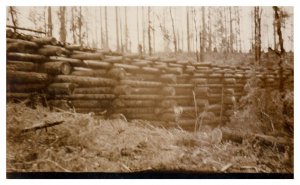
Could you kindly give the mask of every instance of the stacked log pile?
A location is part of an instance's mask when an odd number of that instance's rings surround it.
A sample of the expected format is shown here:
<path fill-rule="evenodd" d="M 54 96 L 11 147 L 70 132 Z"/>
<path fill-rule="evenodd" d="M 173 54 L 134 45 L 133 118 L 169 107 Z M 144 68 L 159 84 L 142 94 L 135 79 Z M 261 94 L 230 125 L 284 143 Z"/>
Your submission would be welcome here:
<path fill-rule="evenodd" d="M 187 128 L 194 128 L 195 124 L 202 125 L 219 125 L 227 122 L 233 113 L 233 108 L 240 98 L 247 93 L 247 88 L 252 88 L 247 82 L 250 77 L 256 76 L 258 84 L 265 88 L 274 89 L 278 88 L 279 70 L 274 68 L 263 68 L 256 72 L 247 67 L 238 67 L 223 65 L 214 65 L 210 63 L 197 63 L 189 61 L 184 61 L 173 58 L 145 57 L 132 54 L 120 54 L 109 51 L 85 48 L 75 45 L 69 45 L 57 42 L 55 38 L 37 38 L 9 32 L 7 36 L 7 99 L 22 100 L 27 98 L 33 94 L 44 94 L 50 105 L 61 108 L 72 108 L 79 112 L 92 112 L 101 114 L 107 111 L 108 114 L 123 113 L 127 119 L 140 119 L 161 121 L 170 125 L 177 125 Z M 283 71 L 286 88 L 293 88 L 293 69 Z"/>

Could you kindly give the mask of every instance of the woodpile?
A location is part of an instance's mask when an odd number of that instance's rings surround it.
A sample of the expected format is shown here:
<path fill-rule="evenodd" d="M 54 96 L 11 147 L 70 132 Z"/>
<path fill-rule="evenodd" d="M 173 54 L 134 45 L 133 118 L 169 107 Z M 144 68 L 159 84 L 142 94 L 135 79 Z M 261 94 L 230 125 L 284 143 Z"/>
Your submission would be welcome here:
<path fill-rule="evenodd" d="M 188 128 L 195 128 L 195 123 L 203 125 L 218 125 L 226 123 L 233 112 L 234 107 L 241 97 L 247 93 L 245 86 L 251 76 L 256 75 L 258 84 L 263 87 L 278 88 L 278 70 L 263 69 L 254 73 L 249 67 L 235 67 L 227 65 L 214 65 L 210 63 L 199 63 L 181 60 L 174 58 L 144 57 L 133 54 L 121 54 L 110 51 L 85 48 L 77 45 L 59 44 L 55 38 L 38 38 L 7 31 L 7 99 L 25 99 L 34 93 L 46 94 L 50 106 L 61 108 L 71 108 L 78 112 L 92 112 L 96 114 L 111 113 L 123 113 L 127 119 L 140 119 L 164 121 L 167 126 L 173 125 Z M 288 87 L 293 86 L 293 70 L 287 70 L 283 74 Z"/>

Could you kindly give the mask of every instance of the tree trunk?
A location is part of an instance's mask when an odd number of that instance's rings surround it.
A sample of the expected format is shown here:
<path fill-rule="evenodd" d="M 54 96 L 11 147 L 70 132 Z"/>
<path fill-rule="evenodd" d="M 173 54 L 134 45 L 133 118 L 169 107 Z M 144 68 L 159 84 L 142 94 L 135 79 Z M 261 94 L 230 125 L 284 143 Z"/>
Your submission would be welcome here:
<path fill-rule="evenodd" d="M 48 6 L 48 34 L 46 34 L 50 37 L 52 37 L 53 28 L 52 19 L 52 13 L 51 8 L 52 7 Z"/>
<path fill-rule="evenodd" d="M 50 95 L 51 94 L 55 95 L 58 94 L 69 95 L 73 94 L 74 88 L 75 90 L 75 85 L 72 83 L 53 83 L 51 84 L 47 87 L 47 90 Z"/>
<path fill-rule="evenodd" d="M 125 7 L 125 51 L 128 52 L 129 50 L 128 51 L 129 45 L 129 33 L 127 21 L 128 17 L 127 16 L 127 7 Z"/>
<path fill-rule="evenodd" d="M 56 62 L 48 62 L 41 64 L 40 68 L 41 70 L 42 71 L 48 74 L 59 75 L 57 74 L 62 74 L 67 75 L 71 73 L 72 69 L 72 68 L 69 63 L 64 62 L 60 62 L 58 61 Z"/>
<path fill-rule="evenodd" d="M 46 62 L 48 60 L 45 56 L 36 54 L 19 53 L 15 52 L 11 52 L 7 53 L 7 59 L 12 60 L 24 61 L 37 62 Z"/>
<path fill-rule="evenodd" d="M 156 106 L 156 101 L 154 100 L 129 100 L 121 99 L 117 99 L 113 101 L 112 106 L 115 107 L 151 107 Z"/>
<path fill-rule="evenodd" d="M 46 87 L 46 84 L 38 83 L 30 83 L 24 84 L 26 83 L 18 84 L 14 84 L 10 83 L 8 84 L 7 85 L 7 92 L 25 93 L 29 93 L 38 92 L 44 91 Z"/>
<path fill-rule="evenodd" d="M 101 43 L 100 41 L 101 45 L 101 48 L 105 48 L 104 35 L 103 30 L 104 32 L 103 27 L 103 23 L 102 19 L 103 21 L 102 16 L 102 7 L 99 7 L 100 21 L 101 30 L 99 31 L 101 31 L 100 34 Z"/>
<path fill-rule="evenodd" d="M 45 83 L 49 81 L 49 78 L 47 74 L 43 73 L 30 72 L 14 71 L 7 71 L 7 78 L 8 82 L 13 83 Z"/>
<path fill-rule="evenodd" d="M 79 36 L 78 38 L 80 46 L 82 47 L 83 45 L 82 30 L 83 23 L 82 18 L 82 7 L 79 7 L 79 11 L 78 22 Z"/>
<path fill-rule="evenodd" d="M 36 71 L 38 66 L 36 66 L 38 65 L 31 62 L 15 61 L 8 61 L 7 64 L 6 70 L 7 68 L 7 70 L 18 71 Z"/>
<path fill-rule="evenodd" d="M 66 28 L 65 17 L 66 7 L 62 6 L 64 7 L 60 7 L 59 10 L 60 27 L 60 42 L 61 40 L 64 44 L 66 41 Z"/>
<path fill-rule="evenodd" d="M 60 83 L 64 82 L 77 84 L 77 85 L 85 87 L 100 86 L 114 86 L 116 83 L 116 81 L 111 79 L 106 78 L 102 78 L 98 77 L 97 78 L 93 77 L 84 77 L 69 75 L 57 75 L 54 79 L 54 81 Z"/>
<path fill-rule="evenodd" d="M 170 6 L 169 11 L 171 19 L 173 33 L 173 37 L 174 51 L 175 55 L 177 52 L 177 42 L 175 30 L 174 19 L 173 19 L 171 7 Z"/>
<path fill-rule="evenodd" d="M 139 8 L 138 6 L 136 9 L 136 13 L 137 27 L 137 40 L 138 44 L 137 44 L 139 48 L 140 41 L 139 30 L 139 12 L 138 14 L 139 10 L 138 12 Z"/>
<path fill-rule="evenodd" d="M 105 5 L 105 34 L 106 38 L 105 47 L 107 50 L 109 47 L 109 42 L 108 35 L 108 31 L 107 16 L 107 8 Z"/>
<path fill-rule="evenodd" d="M 9 8 L 9 12 L 11 16 L 12 21 L 14 28 L 13 27 L 14 31 L 15 33 L 16 31 L 16 27 L 18 26 L 18 22 L 17 17 L 16 7 L 14 7 L 10 6 Z"/>
<path fill-rule="evenodd" d="M 74 54 L 69 57 L 71 58 L 83 60 L 103 60 L 104 58 L 102 53 L 95 53 L 83 52 L 79 54 Z"/>
<path fill-rule="evenodd" d="M 205 55 L 204 51 L 205 53 L 206 43 L 206 30 L 205 15 L 205 7 L 203 7 L 201 8 L 202 12 L 202 33 L 199 34 L 201 34 L 200 37 L 200 60 L 202 63 L 205 59 Z"/>
<path fill-rule="evenodd" d="M 186 11 L 187 25 L 187 48 L 189 54 L 190 52 L 190 32 L 189 28 L 190 30 L 189 21 L 189 7 L 186 7 Z"/>
<path fill-rule="evenodd" d="M 258 7 L 254 7 L 254 15 L 255 31 L 255 61 L 259 63 L 260 63 L 261 51 L 261 19 L 262 9 Z"/>
<path fill-rule="evenodd" d="M 59 99 L 63 99 L 80 100 L 108 100 L 116 98 L 114 94 L 73 94 L 71 95 L 56 95 L 55 98 Z"/>
<path fill-rule="evenodd" d="M 232 15 L 232 10 L 230 6 L 229 8 L 229 14 L 230 28 L 230 36 L 229 43 L 230 49 L 230 53 L 233 53 L 233 42 L 234 38 L 233 31 L 232 20 L 233 22 Z"/>
<path fill-rule="evenodd" d="M 112 88 L 110 87 L 93 87 L 95 88 L 89 87 L 81 87 L 79 88 L 75 88 L 74 93 L 75 94 L 112 94 L 113 92 Z"/>
<path fill-rule="evenodd" d="M 150 13 L 150 7 L 148 7 L 148 44 L 149 52 L 149 56 L 152 56 L 152 52 L 151 41 L 151 28 Z"/>
<path fill-rule="evenodd" d="M 118 7 L 115 7 L 115 11 L 116 25 L 116 40 L 117 52 L 120 52 L 119 35 L 119 28 L 118 13 Z"/>
<path fill-rule="evenodd" d="M 282 35 L 281 26 L 282 18 L 279 16 L 280 10 L 277 6 L 273 6 L 274 14 L 275 14 L 275 18 L 277 33 L 279 40 L 280 51 L 279 55 L 280 59 L 279 64 L 279 91 L 282 92 L 284 91 L 284 87 L 283 70 L 283 65 L 282 67 L 283 60 L 283 56 L 285 52 L 284 46 L 283 43 L 283 39 Z"/>
<path fill-rule="evenodd" d="M 111 101 L 105 100 L 72 100 L 71 103 L 75 108 L 100 108 L 98 107 L 103 108 L 110 107 L 111 103 Z"/>

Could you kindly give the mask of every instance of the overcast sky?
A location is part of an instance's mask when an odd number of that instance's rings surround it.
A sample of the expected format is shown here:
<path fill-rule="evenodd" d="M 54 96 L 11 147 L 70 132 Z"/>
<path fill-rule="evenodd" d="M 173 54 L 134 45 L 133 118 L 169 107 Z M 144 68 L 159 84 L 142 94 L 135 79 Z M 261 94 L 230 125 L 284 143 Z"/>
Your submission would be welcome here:
<path fill-rule="evenodd" d="M 104 20 L 104 7 L 82 7 L 84 19 L 88 26 L 84 26 L 83 30 L 88 32 L 88 43 L 91 47 L 95 43 L 99 49 L 100 47 L 100 33 L 101 31 L 100 8 L 102 12 L 102 20 Z M 28 28 L 37 29 L 40 27 L 44 28 L 44 17 L 45 7 L 32 7 L 17 7 L 18 11 L 19 26 Z M 151 20 L 154 16 L 155 40 L 155 51 L 163 51 L 164 45 L 161 32 L 159 28 L 159 23 L 165 19 L 167 28 L 172 36 L 172 27 L 169 10 L 164 16 L 163 11 L 167 7 L 151 7 Z M 137 50 L 138 37 L 137 22 L 138 20 L 140 28 L 139 32 L 140 44 L 142 40 L 142 21 L 141 6 L 137 15 L 137 7 L 127 7 L 129 38 L 131 42 L 131 50 L 135 53 Z M 240 11 L 241 33 L 242 45 L 243 51 L 247 51 L 250 49 L 253 20 L 251 16 L 251 11 L 254 7 L 238 7 Z M 263 7 L 262 20 L 262 47 L 265 51 L 268 46 L 273 46 L 273 12 L 272 7 Z M 180 36 L 184 37 L 182 44 L 185 51 L 187 47 L 186 38 L 187 34 L 186 27 L 186 7 L 172 7 L 172 11 L 176 27 Z M 284 7 L 284 10 L 291 16 L 286 19 L 285 25 L 283 29 L 284 42 L 287 52 L 293 48 L 293 7 Z M 115 7 L 108 7 L 108 16 L 109 44 L 111 49 L 116 49 L 116 36 L 115 13 Z M 57 14 L 58 7 L 52 7 L 52 14 L 54 26 L 53 34 L 57 38 L 59 38 L 59 22 Z M 72 38 L 72 34 L 70 31 L 70 18 L 71 16 L 70 7 L 67 7 L 67 42 L 73 42 Z M 37 12 L 36 17 L 41 19 L 38 24 L 34 24 L 29 18 L 33 11 Z M 119 7 L 120 14 L 122 25 L 125 21 L 125 15 L 124 7 Z M 201 13 L 198 11 L 196 20 L 198 28 L 201 21 Z M 9 14 L 7 24 L 12 25 Z M 193 22 L 189 22 L 192 30 L 194 27 Z M 217 16 L 212 16 L 212 20 L 217 19 Z M 170 43 L 170 48 L 173 48 L 172 43 Z M 201 7 L 195 7 L 197 11 Z M 147 19 L 147 14 L 145 14 L 145 19 Z M 145 8 L 145 13 L 147 12 L 147 8 Z M 102 22 L 102 26 L 104 26 L 104 22 Z M 206 9 L 206 16 L 208 12 Z M 215 11 L 211 13 L 214 15 Z M 124 25 L 123 27 L 123 32 L 124 34 Z M 125 39 L 123 34 L 123 41 Z"/>

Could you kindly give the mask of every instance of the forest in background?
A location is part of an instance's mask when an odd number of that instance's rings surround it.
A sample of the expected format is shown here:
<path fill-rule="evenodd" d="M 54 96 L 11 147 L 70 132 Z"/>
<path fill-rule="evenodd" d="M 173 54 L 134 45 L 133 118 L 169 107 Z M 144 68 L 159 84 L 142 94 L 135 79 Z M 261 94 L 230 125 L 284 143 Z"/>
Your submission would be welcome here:
<path fill-rule="evenodd" d="M 7 7 L 7 25 L 17 26 L 37 30 L 44 33 L 36 33 L 39 35 L 44 35 L 53 36 L 60 39 L 60 41 L 65 42 L 83 45 L 95 48 L 103 48 L 110 49 L 122 52 L 137 52 L 140 50 L 145 54 L 160 52 L 178 53 L 183 52 L 195 52 L 201 58 L 201 53 L 217 51 L 230 53 L 239 52 L 247 53 L 255 47 L 255 41 L 260 42 L 261 51 L 267 51 L 269 47 L 275 50 L 279 48 L 279 39 L 276 32 L 276 21 L 275 12 L 273 7 L 231 7 L 226 7 Z M 293 51 L 293 7 L 278 7 L 278 13 L 282 29 L 283 44 L 286 51 Z"/>

